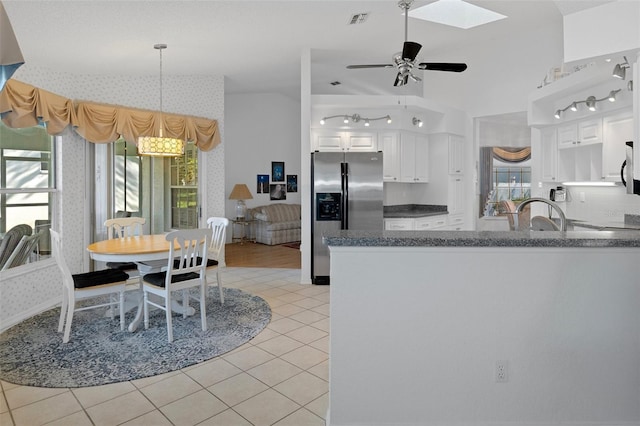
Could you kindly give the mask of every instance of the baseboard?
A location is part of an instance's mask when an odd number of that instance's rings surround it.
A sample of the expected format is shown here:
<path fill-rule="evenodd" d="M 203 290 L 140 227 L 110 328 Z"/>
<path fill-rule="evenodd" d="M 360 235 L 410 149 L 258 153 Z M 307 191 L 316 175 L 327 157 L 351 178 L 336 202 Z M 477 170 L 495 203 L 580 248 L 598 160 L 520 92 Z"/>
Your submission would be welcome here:
<path fill-rule="evenodd" d="M 0 327 L 0 332 L 4 332 L 11 327 L 31 317 L 41 313 L 57 306 L 61 304 L 61 297 L 57 297 L 46 301 L 38 305 L 36 305 L 25 311 L 21 312 L 17 315 L 10 317 L 3 321 Z"/>

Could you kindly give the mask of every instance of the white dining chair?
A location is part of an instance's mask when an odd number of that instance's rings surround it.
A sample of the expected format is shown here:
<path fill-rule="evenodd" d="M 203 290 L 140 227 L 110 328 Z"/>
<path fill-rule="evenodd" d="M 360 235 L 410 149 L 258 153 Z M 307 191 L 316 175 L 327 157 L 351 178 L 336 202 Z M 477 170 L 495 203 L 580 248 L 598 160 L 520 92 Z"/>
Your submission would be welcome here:
<path fill-rule="evenodd" d="M 107 229 L 107 239 L 131 237 L 138 235 L 143 235 L 143 227 L 146 222 L 146 219 L 142 217 L 117 217 L 105 221 L 104 225 Z M 138 265 L 133 262 L 107 262 L 106 267 L 113 269 L 117 269 L 125 271 L 133 276 L 137 276 L 138 270 Z"/>
<path fill-rule="evenodd" d="M 208 269 L 216 268 L 216 281 L 219 291 L 220 301 L 222 305 L 224 302 L 224 296 L 223 285 L 221 277 L 222 268 L 226 267 L 225 259 L 226 230 L 229 224 L 229 219 L 222 217 L 211 217 L 207 219 L 207 224 L 212 233 L 211 241 L 207 255 L 208 257 L 207 264 Z"/>
<path fill-rule="evenodd" d="M 63 257 L 61 240 L 58 232 L 50 230 L 53 247 L 53 254 L 62 276 L 63 292 L 61 309 L 58 327 L 58 333 L 64 330 L 63 343 L 69 342 L 74 312 L 109 306 L 112 320 L 114 316 L 115 307 L 119 305 L 120 323 L 120 330 L 124 331 L 124 296 L 126 281 L 129 277 L 125 272 L 115 269 L 108 269 L 72 275 Z M 80 308 L 76 307 L 76 302 L 105 295 L 110 295 L 109 301 L 91 305 L 84 305 Z"/>
<path fill-rule="evenodd" d="M 172 299 L 172 292 L 181 291 L 182 295 L 183 318 L 186 318 L 186 311 L 188 307 L 190 297 L 200 301 L 201 328 L 205 332 L 207 328 L 206 315 L 206 293 L 207 285 L 206 274 L 207 252 L 211 237 L 211 230 L 207 228 L 193 229 L 172 231 L 166 235 L 166 239 L 169 243 L 170 247 L 166 271 L 145 274 L 142 278 L 144 299 L 144 321 L 145 329 L 149 328 L 149 305 L 165 310 L 168 336 L 168 342 L 173 342 L 172 317 L 171 303 Z M 164 304 L 154 302 L 149 299 L 149 293 L 164 299 Z M 199 287 L 199 297 L 194 297 L 188 290 L 193 287 Z"/>

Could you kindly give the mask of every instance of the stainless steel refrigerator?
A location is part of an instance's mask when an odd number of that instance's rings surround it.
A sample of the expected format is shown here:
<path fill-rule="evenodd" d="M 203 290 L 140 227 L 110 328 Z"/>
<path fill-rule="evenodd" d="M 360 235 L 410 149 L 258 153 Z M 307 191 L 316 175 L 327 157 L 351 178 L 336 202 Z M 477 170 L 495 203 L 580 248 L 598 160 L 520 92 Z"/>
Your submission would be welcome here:
<path fill-rule="evenodd" d="M 383 230 L 383 152 L 315 152 L 311 154 L 312 238 L 312 251 L 311 276 L 313 284 L 329 284 L 329 248 L 323 244 L 322 237 L 327 231 L 342 230 Z"/>

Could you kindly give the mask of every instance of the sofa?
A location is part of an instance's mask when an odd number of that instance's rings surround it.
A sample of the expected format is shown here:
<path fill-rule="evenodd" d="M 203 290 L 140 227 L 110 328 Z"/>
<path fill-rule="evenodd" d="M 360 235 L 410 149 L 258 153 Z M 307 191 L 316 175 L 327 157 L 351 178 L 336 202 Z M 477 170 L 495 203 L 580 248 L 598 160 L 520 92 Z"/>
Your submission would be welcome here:
<path fill-rule="evenodd" d="M 301 208 L 300 204 L 296 204 L 274 203 L 269 205 L 260 206 L 248 209 L 248 218 L 255 220 L 255 232 L 256 242 L 268 245 L 273 245 L 301 241 Z"/>

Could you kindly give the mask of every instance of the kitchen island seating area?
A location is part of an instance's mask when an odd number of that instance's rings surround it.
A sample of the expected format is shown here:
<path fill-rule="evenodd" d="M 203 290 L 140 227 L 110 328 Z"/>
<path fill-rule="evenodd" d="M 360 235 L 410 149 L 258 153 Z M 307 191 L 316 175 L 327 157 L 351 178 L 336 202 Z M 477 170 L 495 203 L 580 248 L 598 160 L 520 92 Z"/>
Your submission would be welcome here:
<path fill-rule="evenodd" d="M 71 274 L 63 255 L 61 238 L 58 232 L 50 230 L 53 246 L 53 254 L 62 276 L 62 303 L 58 327 L 58 332 L 64 331 L 63 342 L 67 343 L 69 341 L 74 312 L 79 311 L 109 306 L 112 319 L 114 315 L 115 307 L 119 306 L 120 324 L 120 329 L 124 331 L 124 297 L 126 282 L 130 277 L 124 272 L 116 269 L 109 269 L 78 274 Z M 110 295 L 109 302 L 100 302 L 94 305 L 84 305 L 80 308 L 76 307 L 76 302 L 83 300 L 96 298 L 105 295 Z"/>

